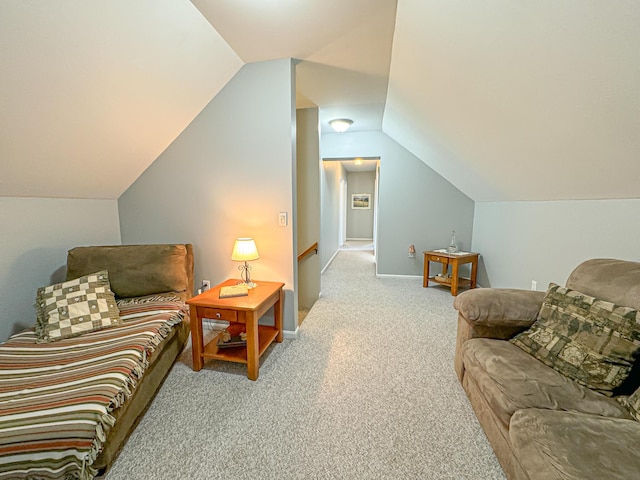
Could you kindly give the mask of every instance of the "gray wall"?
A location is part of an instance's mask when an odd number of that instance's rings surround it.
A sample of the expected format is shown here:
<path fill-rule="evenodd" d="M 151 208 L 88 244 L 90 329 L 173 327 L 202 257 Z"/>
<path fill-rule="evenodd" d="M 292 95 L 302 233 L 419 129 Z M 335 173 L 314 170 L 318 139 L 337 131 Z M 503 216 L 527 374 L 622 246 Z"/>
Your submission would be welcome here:
<path fill-rule="evenodd" d="M 532 280 L 536 280 L 538 290 L 545 291 L 550 281 L 563 285 L 571 271 L 585 259 L 602 257 L 640 261 L 640 200 L 591 200 L 573 201 L 477 203 L 474 224 L 473 250 L 481 254 L 478 280 L 482 286 L 530 289 Z"/>
<path fill-rule="evenodd" d="M 321 231 L 320 256 L 321 268 L 325 269 L 340 247 L 339 234 L 340 212 L 340 179 L 346 180 L 347 173 L 339 161 L 323 161 L 321 165 L 320 177 L 321 191 Z"/>
<path fill-rule="evenodd" d="M 313 244 L 320 241 L 320 156 L 319 113 L 317 108 L 297 110 L 296 115 L 297 134 L 296 151 L 296 201 L 297 209 L 296 213 L 297 253 L 300 254 Z M 299 309 L 310 309 L 318 298 L 320 291 L 320 256 L 314 254 L 297 262 L 297 296 Z"/>
<path fill-rule="evenodd" d="M 120 245 L 120 233 L 116 200 L 57 199 L 0 197 L 0 249 L 2 253 L 0 259 L 0 342 L 5 340 L 12 334 L 35 324 L 34 302 L 37 288 L 64 280 L 67 250 L 76 246 L 105 244 L 110 245 Z"/>
<path fill-rule="evenodd" d="M 295 251 L 293 230 L 295 161 L 295 113 L 293 67 L 290 59 L 246 64 L 196 118 L 118 200 L 123 243 L 151 242 L 156 243 L 191 242 L 194 246 L 196 284 L 206 278 L 215 284 L 228 278 L 239 278 L 238 264 L 230 259 L 235 237 L 254 237 L 261 259 L 251 262 L 253 279 L 284 282 L 286 294 L 284 326 L 286 330 L 295 330 L 297 313 L 293 296 Z M 278 226 L 278 212 L 287 212 L 289 220 L 286 227 Z"/>
<path fill-rule="evenodd" d="M 347 229 L 346 233 L 347 239 L 372 239 L 373 235 L 375 194 L 375 172 L 347 172 L 347 197 L 348 205 L 346 211 L 347 225 Z M 367 193 L 371 194 L 370 209 L 353 209 L 351 200 L 353 194 L 359 194 L 361 193 Z"/>
<path fill-rule="evenodd" d="M 379 199 L 377 252 L 378 256 L 377 274 L 422 275 L 422 250 L 446 247 L 449 243 L 451 231 L 456 230 L 459 248 L 466 250 L 471 248 L 474 207 L 474 202 L 424 163 L 388 136 L 382 132 L 356 132 L 352 133 L 322 135 L 322 154 L 324 158 L 353 157 L 380 157 Z M 414 259 L 407 258 L 409 244 L 415 244 L 417 254 Z M 329 220 L 323 215 L 322 229 Z"/>

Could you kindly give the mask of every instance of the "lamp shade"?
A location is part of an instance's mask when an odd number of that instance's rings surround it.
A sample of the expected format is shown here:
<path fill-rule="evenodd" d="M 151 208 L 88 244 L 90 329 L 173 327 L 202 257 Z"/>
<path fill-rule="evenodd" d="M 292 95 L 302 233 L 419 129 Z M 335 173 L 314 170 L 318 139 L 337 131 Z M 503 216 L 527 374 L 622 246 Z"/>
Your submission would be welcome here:
<path fill-rule="evenodd" d="M 237 238 L 235 242 L 233 250 L 231 259 L 234 261 L 249 261 L 259 259 L 259 256 L 255 242 L 252 238 Z"/>
<path fill-rule="evenodd" d="M 353 123 L 353 121 L 349 119 L 336 119 L 329 121 L 329 123 L 333 130 L 338 133 L 342 133 L 346 131 Z"/>

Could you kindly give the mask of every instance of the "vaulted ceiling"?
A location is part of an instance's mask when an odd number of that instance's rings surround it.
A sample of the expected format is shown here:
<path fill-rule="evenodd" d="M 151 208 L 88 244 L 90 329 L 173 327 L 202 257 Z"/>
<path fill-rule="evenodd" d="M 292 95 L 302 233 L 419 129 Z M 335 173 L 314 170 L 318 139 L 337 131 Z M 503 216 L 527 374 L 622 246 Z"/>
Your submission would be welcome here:
<path fill-rule="evenodd" d="M 322 132 L 332 132 L 328 124 L 329 119 L 346 117 L 356 120 L 350 131 L 381 130 L 387 89 L 396 11 L 396 0 L 283 0 L 264 2 L 252 0 L 193 0 L 193 2 L 245 63 L 280 58 L 293 58 L 301 60 L 296 66 L 297 82 L 297 104 L 299 108 L 319 106 Z"/>
<path fill-rule="evenodd" d="M 589 0 L 468 2 L 460 0 L 184 0 L 62 0 L 2 0 L 0 12 L 0 196 L 117 198 L 162 152 L 245 63 L 286 57 L 297 58 L 297 105 L 319 107 L 323 133 L 330 118 L 347 117 L 355 120 L 351 130 L 383 130 L 476 201 L 640 198 L 640 3 L 635 0 L 608 2 Z"/>
<path fill-rule="evenodd" d="M 460 1 L 399 0 L 388 93 L 383 125 L 385 131 L 476 201 L 640 198 L 640 2 L 633 0 L 606 2 L 598 0 L 570 0 L 548 1 L 531 0 L 478 2 Z"/>
<path fill-rule="evenodd" d="M 0 4 L 0 175 L 0 196 L 15 196 L 91 198 L 118 198 L 180 133 L 227 82 L 242 65 L 242 61 L 189 1 L 69 0 L 3 0 Z"/>

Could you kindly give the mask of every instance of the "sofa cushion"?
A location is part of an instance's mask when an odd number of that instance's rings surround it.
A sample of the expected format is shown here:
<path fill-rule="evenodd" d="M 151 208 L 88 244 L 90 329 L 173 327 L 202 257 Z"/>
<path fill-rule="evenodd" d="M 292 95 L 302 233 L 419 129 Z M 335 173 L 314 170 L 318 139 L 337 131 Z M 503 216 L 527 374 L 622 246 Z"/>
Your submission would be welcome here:
<path fill-rule="evenodd" d="M 61 283 L 39 288 L 37 292 L 36 305 L 36 332 L 38 337 L 37 341 L 43 343 L 68 338 L 122 324 L 114 296 L 110 289 L 108 275 L 105 270 Z"/>
<path fill-rule="evenodd" d="M 112 290 L 117 298 L 138 297 L 163 292 L 176 292 L 186 299 L 185 294 L 189 294 L 188 275 L 187 249 L 185 245 L 157 244 L 153 245 L 137 245 L 76 247 L 69 251 L 67 257 L 67 278 L 73 278 L 100 270 L 108 270 Z"/>
<path fill-rule="evenodd" d="M 579 479 L 600 478 L 626 480 L 639 477 L 640 468 L 640 457 L 637 453 L 637 444 L 640 437 L 640 425 L 637 421 L 596 416 L 586 414 L 536 409 L 529 409 L 516 412 L 511 419 L 509 434 L 515 456 L 535 480 Z"/>
<path fill-rule="evenodd" d="M 536 322 L 527 330 L 510 340 L 516 345 L 557 371 L 583 385 L 608 395 L 625 381 L 640 350 L 640 312 L 629 307 L 619 306 L 552 283 L 549 287 Z"/>
<path fill-rule="evenodd" d="M 463 346 L 463 358 L 466 375 L 471 375 L 495 414 L 504 425 L 508 426 L 512 415 L 518 410 L 526 408 L 541 408 L 571 411 L 621 418 L 632 418 L 626 408 L 613 399 L 604 396 L 580 385 L 552 369 L 507 341 L 479 338 L 466 341 Z"/>
<path fill-rule="evenodd" d="M 594 297 L 620 305 L 624 305 L 640 310 L 640 262 L 636 262 L 614 259 L 591 259 L 582 263 L 575 268 L 567 280 L 566 287 L 573 289 Z"/>

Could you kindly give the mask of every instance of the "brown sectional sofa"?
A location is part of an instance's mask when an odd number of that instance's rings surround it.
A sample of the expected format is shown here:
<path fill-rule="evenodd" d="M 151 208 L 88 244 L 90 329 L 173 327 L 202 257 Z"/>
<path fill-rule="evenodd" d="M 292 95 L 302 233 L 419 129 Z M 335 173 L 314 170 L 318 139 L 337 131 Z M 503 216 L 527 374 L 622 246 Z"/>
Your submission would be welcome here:
<path fill-rule="evenodd" d="M 509 479 L 545 480 L 549 479 L 640 479 L 640 454 L 637 445 L 640 440 L 640 422 L 636 421 L 624 404 L 624 395 L 634 392 L 620 389 L 617 396 L 609 397 L 585 387 L 557 372 L 507 340 L 527 329 L 536 320 L 545 294 L 533 291 L 485 288 L 467 291 L 457 297 L 454 306 L 459 311 L 455 370 L 503 469 Z M 584 262 L 574 270 L 567 281 L 567 287 L 593 297 L 640 310 L 640 263 L 606 259 L 595 259 Z M 639 383 L 638 370 L 634 368 L 626 384 Z"/>

